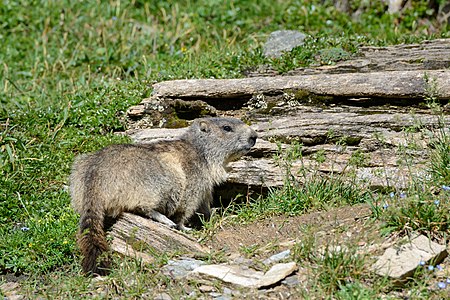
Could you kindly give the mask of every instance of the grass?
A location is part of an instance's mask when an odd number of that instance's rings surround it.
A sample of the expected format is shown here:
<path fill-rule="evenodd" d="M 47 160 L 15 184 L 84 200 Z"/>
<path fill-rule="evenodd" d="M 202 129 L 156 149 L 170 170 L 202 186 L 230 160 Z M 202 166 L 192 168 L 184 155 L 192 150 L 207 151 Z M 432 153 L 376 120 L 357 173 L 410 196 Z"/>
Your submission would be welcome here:
<path fill-rule="evenodd" d="M 274 157 L 278 164 L 285 172 L 285 180 L 282 188 L 275 189 L 271 189 L 267 197 L 235 206 L 234 209 L 239 222 L 245 221 L 250 222 L 256 219 L 282 214 L 293 216 L 303 214 L 312 210 L 328 209 L 327 208 L 371 202 L 372 200 L 372 194 L 367 188 L 363 188 L 354 178 L 352 179 L 346 175 L 338 174 L 322 175 L 317 170 L 316 166 L 305 168 L 302 158 L 302 145 L 295 142 L 291 144 L 290 148 L 283 151 L 280 150 Z M 319 151 L 315 155 L 315 159 L 319 165 L 324 159 L 324 153 Z M 293 163 L 301 160 L 301 167 L 295 167 Z M 353 164 L 352 159 L 348 164 Z"/>
<path fill-rule="evenodd" d="M 352 5 L 363 5 L 358 21 L 320 1 L 196 1 L 158 2 L 136 1 L 39 1 L 3 1 L 0 5 L 0 272 L 31 276 L 28 287 L 44 297 L 74 298 L 90 294 L 92 284 L 79 275 L 79 254 L 74 241 L 78 217 L 70 208 L 66 185 L 71 163 L 76 154 L 95 150 L 109 144 L 127 142 L 128 138 L 114 134 L 125 129 L 123 120 L 126 109 L 151 94 L 151 83 L 164 80 L 184 78 L 226 78 L 241 77 L 244 71 L 265 63 L 282 72 L 316 63 L 331 64 L 354 55 L 360 45 L 388 45 L 448 36 L 448 30 L 435 24 L 436 32 L 430 32 L 429 12 L 425 9 L 426 1 L 418 1 L 401 15 L 387 15 L 381 0 L 366 8 L 361 0 Z M 280 191 L 273 191 L 266 201 L 246 207 L 241 213 L 249 218 L 261 213 L 296 214 L 323 207 L 328 202 L 339 205 L 368 201 L 371 195 L 340 178 L 313 178 L 304 189 L 291 179 Z M 438 195 L 425 193 L 416 200 L 411 194 L 411 201 L 385 221 L 392 230 L 404 230 L 410 227 L 410 220 L 418 220 L 412 228 L 436 232 L 448 232 L 447 225 L 434 225 L 444 220 L 448 224 L 444 211 L 448 210 L 447 191 L 440 190 Z M 155 273 L 153 268 L 133 266 L 131 262 L 123 262 L 129 266 L 127 274 L 135 274 L 140 285 L 128 284 L 121 273 L 113 273 L 108 282 L 108 292 L 123 297 L 137 297 L 149 286 L 165 286 L 177 296 L 177 284 Z M 262 44 L 269 33 L 279 29 L 297 29 L 309 34 L 305 45 L 280 58 L 269 59 L 262 56 Z M 449 185 L 448 135 L 436 136 L 431 164 L 435 186 Z M 358 282 L 341 288 L 341 293 L 353 294 Z M 416 205 L 428 209 L 418 216 Z M 434 199 L 440 199 L 440 207 L 433 204 Z M 49 289 L 39 287 L 43 281 Z M 30 298 L 37 295 L 30 291 Z"/>

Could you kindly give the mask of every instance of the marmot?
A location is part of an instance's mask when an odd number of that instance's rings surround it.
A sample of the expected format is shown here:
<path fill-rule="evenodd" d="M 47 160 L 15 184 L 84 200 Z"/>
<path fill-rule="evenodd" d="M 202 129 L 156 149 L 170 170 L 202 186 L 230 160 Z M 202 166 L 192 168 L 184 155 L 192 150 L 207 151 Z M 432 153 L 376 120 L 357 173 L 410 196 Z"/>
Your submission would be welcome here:
<path fill-rule="evenodd" d="M 97 262 L 98 257 L 108 249 L 104 226 L 105 219 L 119 217 L 122 212 L 138 212 L 157 221 L 179 229 L 186 229 L 185 223 L 197 210 L 209 215 L 213 188 L 227 179 L 226 164 L 247 154 L 258 138 L 256 132 L 240 120 L 231 118 L 203 118 L 195 120 L 182 136 L 174 140 L 162 140 L 147 144 L 127 144 L 111 145 L 93 154 L 81 155 L 75 159 L 69 181 L 73 208 L 80 214 L 78 241 L 83 257 L 82 268 L 86 274 L 105 274 L 109 264 L 108 259 Z"/>

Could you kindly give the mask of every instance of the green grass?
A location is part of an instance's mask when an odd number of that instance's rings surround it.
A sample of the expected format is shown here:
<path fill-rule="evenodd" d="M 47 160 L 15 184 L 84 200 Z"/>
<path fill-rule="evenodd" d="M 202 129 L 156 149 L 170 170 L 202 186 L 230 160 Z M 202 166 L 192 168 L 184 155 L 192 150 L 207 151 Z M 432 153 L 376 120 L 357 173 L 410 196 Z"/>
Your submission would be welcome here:
<path fill-rule="evenodd" d="M 315 166 L 308 168 L 302 167 L 298 170 L 294 171 L 293 165 L 294 161 L 298 160 L 302 161 L 302 145 L 295 142 L 291 144 L 289 149 L 283 150 L 279 149 L 274 158 L 285 173 L 284 185 L 280 188 L 271 188 L 266 198 L 245 203 L 241 205 L 236 205 L 232 208 L 236 214 L 238 222 L 249 222 L 266 217 L 283 214 L 292 216 L 303 214 L 312 210 L 321 210 L 340 206 L 371 202 L 373 199 L 372 193 L 366 188 L 347 175 L 337 174 L 324 175 L 317 171 Z M 323 152 L 318 151 L 315 155 L 315 159 L 319 165 L 325 159 Z M 353 165 L 353 160 L 348 163 Z"/>
<path fill-rule="evenodd" d="M 99 1 L 95 2 L 63 1 L 4 1 L 0 3 L 0 260 L 0 273 L 46 275 L 46 283 L 79 273 L 75 239 L 78 217 L 71 209 L 66 185 L 74 155 L 95 150 L 112 143 L 124 143 L 129 139 L 114 133 L 125 130 L 123 119 L 127 108 L 150 95 L 152 82 L 183 78 L 230 78 L 243 76 L 241 72 L 266 63 L 281 72 L 314 63 L 330 64 L 355 54 L 360 45 L 387 45 L 448 36 L 447 28 L 436 26 L 436 33 L 428 33 L 429 24 L 417 21 L 430 18 L 424 1 L 415 2 L 413 8 L 395 16 L 387 15 L 381 1 L 363 9 L 359 20 L 354 20 L 346 14 L 336 11 L 330 4 L 319 1 L 177 1 L 176 5 L 165 1 Z M 304 189 L 290 180 L 282 190 L 272 192 L 265 203 L 246 208 L 245 214 L 273 213 L 300 214 L 330 202 L 335 205 L 350 204 L 366 201 L 372 196 L 339 178 L 313 178 Z M 278 59 L 263 58 L 262 44 L 270 32 L 279 29 L 297 29 L 309 35 L 305 45 Z M 435 182 L 449 185 L 448 136 L 436 139 L 432 167 Z M 84 280 L 77 276 L 75 280 L 59 290 L 64 295 L 79 295 L 77 289 L 87 288 Z M 403 219 L 413 218 L 414 212 L 406 207 L 391 227 L 401 230 L 407 225 Z M 425 214 L 436 214 L 441 221 L 443 208 L 431 206 L 428 198 L 419 200 L 435 210 Z M 417 228 L 429 229 L 434 220 L 418 222 Z M 449 199 L 442 195 L 441 205 Z M 449 230 L 441 226 L 436 230 Z"/>

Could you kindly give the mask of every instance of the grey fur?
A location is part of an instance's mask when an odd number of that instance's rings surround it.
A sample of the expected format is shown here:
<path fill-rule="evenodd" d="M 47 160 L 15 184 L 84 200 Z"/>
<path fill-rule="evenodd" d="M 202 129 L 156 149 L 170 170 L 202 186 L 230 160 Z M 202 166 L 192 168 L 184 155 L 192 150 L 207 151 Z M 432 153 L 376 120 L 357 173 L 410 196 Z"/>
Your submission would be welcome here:
<path fill-rule="evenodd" d="M 112 145 L 92 154 L 82 155 L 75 160 L 70 178 L 70 190 L 73 207 L 80 215 L 79 245 L 83 255 L 82 269 L 87 273 L 104 274 L 109 266 L 108 262 L 97 263 L 97 258 L 108 249 L 103 226 L 106 217 L 116 218 L 123 212 L 138 212 L 170 226 L 185 230 L 185 223 L 198 209 L 209 215 L 213 187 L 227 180 L 226 165 L 246 154 L 255 143 L 257 136 L 254 130 L 239 120 L 230 118 L 205 118 L 196 120 L 178 140 L 160 141 L 149 144 L 121 145 Z"/>

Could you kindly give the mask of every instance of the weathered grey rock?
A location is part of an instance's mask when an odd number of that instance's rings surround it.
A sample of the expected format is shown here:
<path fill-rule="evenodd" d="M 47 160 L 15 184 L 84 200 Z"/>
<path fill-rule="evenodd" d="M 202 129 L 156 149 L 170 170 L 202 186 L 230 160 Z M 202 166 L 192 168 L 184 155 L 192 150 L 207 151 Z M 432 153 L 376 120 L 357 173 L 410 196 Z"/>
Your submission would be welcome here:
<path fill-rule="evenodd" d="M 290 255 L 290 249 L 288 249 L 286 250 L 271 256 L 263 261 L 263 264 L 268 265 L 269 265 L 273 263 L 278 262 L 284 259 L 287 259 Z"/>
<path fill-rule="evenodd" d="M 205 265 L 197 268 L 191 273 L 196 274 L 200 274 L 209 276 L 220 279 L 222 281 L 246 287 L 255 287 L 264 274 L 263 272 L 258 271 L 248 268 L 243 268 L 237 265 Z"/>
<path fill-rule="evenodd" d="M 424 235 L 419 235 L 407 241 L 402 241 L 402 244 L 392 247 L 386 249 L 384 253 L 371 268 L 377 274 L 381 276 L 388 276 L 395 280 L 402 280 L 406 279 L 413 274 L 415 270 L 419 267 L 421 262 L 427 263 L 431 261 L 435 264 L 440 263 L 447 255 L 446 246 L 438 244 L 432 241 Z"/>
<path fill-rule="evenodd" d="M 292 30 L 278 30 L 280 31 L 275 31 L 270 34 L 268 39 L 263 47 L 263 54 L 267 57 L 278 57 L 282 56 L 284 52 L 289 52 L 294 48 L 303 45 L 306 35 L 298 31 Z"/>
<path fill-rule="evenodd" d="M 112 250 L 127 256 L 138 258 L 147 263 L 153 262 L 154 258 L 145 251 L 150 247 L 153 251 L 161 253 L 169 251 L 179 251 L 187 253 L 194 253 L 199 255 L 207 253 L 207 249 L 198 243 L 189 236 L 180 231 L 173 229 L 154 221 L 129 213 L 124 213 L 122 217 L 113 225 L 109 234 L 113 239 L 111 245 Z"/>
<path fill-rule="evenodd" d="M 230 283 L 245 287 L 254 288 L 259 288 L 273 285 L 279 282 L 292 273 L 298 268 L 295 262 L 289 262 L 291 263 L 278 264 L 274 265 L 265 273 L 248 268 L 236 265 L 207 265 L 201 266 L 192 271 L 192 274 L 200 274 L 210 276 L 221 280 Z"/>
<path fill-rule="evenodd" d="M 312 68 L 310 67 L 302 67 L 289 71 L 284 75 L 330 74 L 353 73 L 361 73 L 385 71 L 429 70 L 447 69 L 450 65 L 450 39 L 437 39 L 435 40 L 427 40 L 417 44 L 405 44 L 383 47 L 364 46 L 359 49 L 358 55 L 348 60 L 338 62 L 332 65 L 326 65 Z M 267 68 L 260 68 L 248 73 L 248 77 L 256 77 L 269 75 L 274 76 L 279 75 L 274 69 Z"/>
<path fill-rule="evenodd" d="M 290 287 L 296 286 L 300 284 L 301 283 L 299 277 L 295 274 L 290 276 L 289 276 L 285 278 L 282 282 L 282 284 L 284 284 Z"/>
<path fill-rule="evenodd" d="M 211 106 L 215 106 L 213 101 L 222 101 L 226 99 L 231 101 L 241 98 L 250 98 L 256 94 L 280 94 L 299 91 L 315 95 L 343 97 L 417 98 L 423 98 L 426 94 L 426 77 L 434 79 L 439 89 L 436 93 L 436 98 L 450 98 L 450 70 L 432 70 L 426 71 L 414 70 L 412 71 L 402 71 L 332 74 L 320 74 L 297 76 L 260 77 L 236 79 L 205 79 L 175 80 L 158 83 L 153 86 L 152 98 L 168 99 L 209 99 Z"/>
<path fill-rule="evenodd" d="M 176 279 L 184 278 L 185 277 L 192 271 L 200 266 L 207 264 L 204 261 L 198 260 L 191 258 L 184 258 L 180 260 L 169 260 L 169 261 L 166 265 L 161 268 L 162 273 Z"/>

